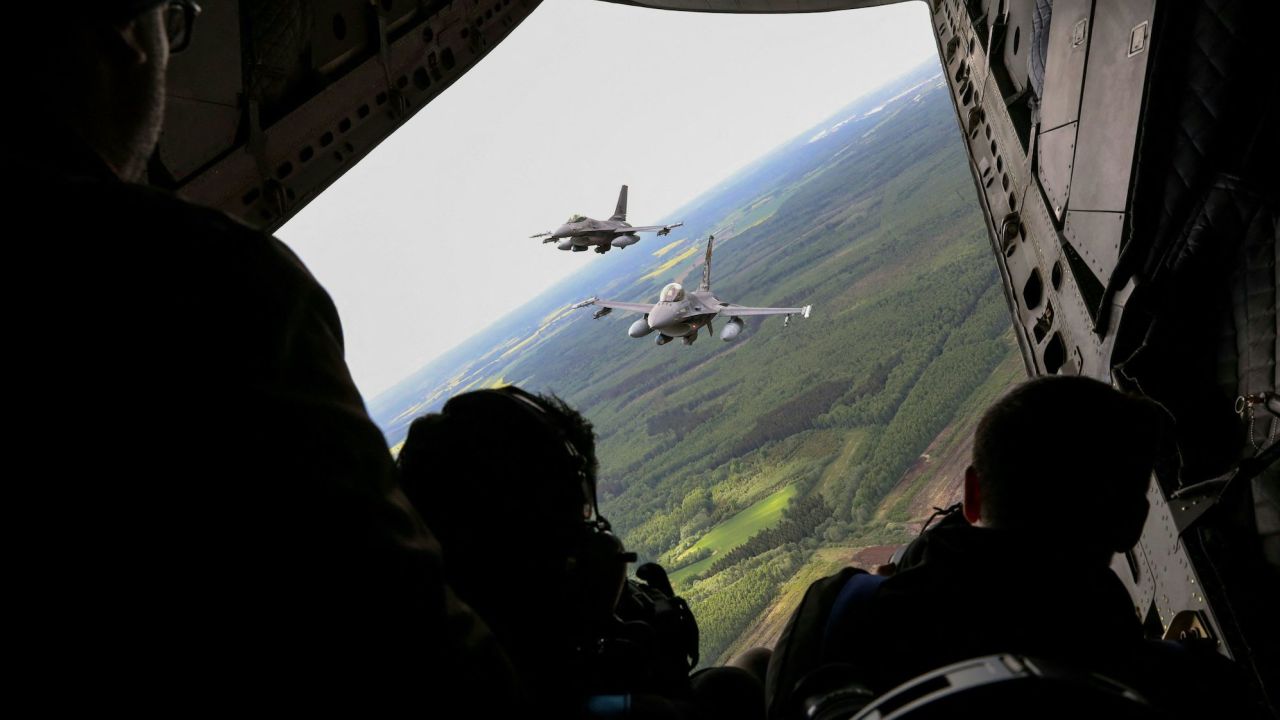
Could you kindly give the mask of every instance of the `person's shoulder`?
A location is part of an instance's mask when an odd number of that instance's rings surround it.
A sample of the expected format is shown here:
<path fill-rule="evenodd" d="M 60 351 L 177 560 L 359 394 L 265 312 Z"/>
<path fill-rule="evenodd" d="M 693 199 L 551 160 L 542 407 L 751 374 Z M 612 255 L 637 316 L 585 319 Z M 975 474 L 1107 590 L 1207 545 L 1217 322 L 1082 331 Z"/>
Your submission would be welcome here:
<path fill-rule="evenodd" d="M 281 313 L 287 315 L 316 311 L 325 316 L 336 315 L 332 300 L 296 253 L 273 235 L 217 209 L 196 204 L 162 190 L 140 186 L 123 189 L 138 204 L 139 216 L 148 219 L 143 223 L 140 253 L 142 262 L 162 264 L 167 271 L 181 278 L 189 292 L 205 292 L 212 298 L 223 298 L 225 313 L 237 307 L 248 308 L 250 313 L 267 312 L 260 320 L 266 322 Z"/>
<path fill-rule="evenodd" d="M 72 194 L 86 201 L 76 206 L 92 211 L 81 222 L 89 228 L 99 226 L 114 239 L 108 246 L 85 251 L 81 264 L 91 264 L 95 258 L 130 281 L 167 296 L 173 308 L 221 325 L 241 322 L 242 332 L 252 335 L 256 327 L 267 333 L 278 327 L 298 328 L 317 320 L 335 337 L 341 337 L 334 303 L 297 255 L 276 237 L 215 208 L 198 205 L 161 189 L 121 183 L 97 183 L 76 189 Z M 72 240 L 75 246 L 84 252 L 87 243 Z M 283 335 L 269 335 L 279 340 Z"/>
<path fill-rule="evenodd" d="M 48 177 L 28 192 L 38 211 L 60 219 L 51 230 L 88 259 L 106 254 L 114 262 L 163 263 L 172 271 L 187 269 L 198 273 L 253 274 L 257 268 L 267 268 L 278 283 L 284 274 L 305 283 L 313 279 L 297 256 L 274 236 L 220 210 L 191 202 L 165 189 L 87 176 L 65 175 Z"/>
<path fill-rule="evenodd" d="M 220 210 L 190 202 L 166 191 L 144 186 L 125 186 L 124 192 L 135 194 L 138 203 L 147 206 L 154 217 L 153 223 L 166 236 L 165 241 L 189 248 L 193 252 L 201 253 L 207 261 L 256 259 L 273 264 L 307 279 L 312 278 L 297 255 L 274 236 Z"/>
<path fill-rule="evenodd" d="M 809 592 L 828 593 L 839 593 L 844 586 L 853 578 L 869 574 L 867 570 L 853 566 L 845 566 L 836 572 L 813 581 L 809 587 Z"/>

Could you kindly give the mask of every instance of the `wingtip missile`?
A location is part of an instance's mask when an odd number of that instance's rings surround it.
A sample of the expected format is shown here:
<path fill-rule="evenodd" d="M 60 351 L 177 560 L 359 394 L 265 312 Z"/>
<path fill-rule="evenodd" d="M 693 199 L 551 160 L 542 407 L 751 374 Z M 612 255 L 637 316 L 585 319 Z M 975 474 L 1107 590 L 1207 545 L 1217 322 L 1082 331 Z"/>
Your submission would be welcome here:
<path fill-rule="evenodd" d="M 596 297 L 592 297 L 585 300 L 579 302 L 572 305 L 570 309 L 578 309 L 594 304 L 598 298 Z"/>
<path fill-rule="evenodd" d="M 657 232 L 657 236 L 661 237 L 666 236 L 670 234 L 671 230 L 682 226 L 684 222 L 679 222 L 673 224 L 664 226 L 663 228 Z"/>

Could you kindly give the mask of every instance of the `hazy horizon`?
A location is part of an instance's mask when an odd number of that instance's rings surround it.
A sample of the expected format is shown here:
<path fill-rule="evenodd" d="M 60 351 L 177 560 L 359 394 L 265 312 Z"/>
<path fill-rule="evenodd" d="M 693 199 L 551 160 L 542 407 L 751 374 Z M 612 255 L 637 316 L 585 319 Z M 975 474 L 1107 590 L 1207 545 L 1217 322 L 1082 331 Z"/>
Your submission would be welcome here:
<path fill-rule="evenodd" d="M 697 198 L 867 93 L 911 70 L 936 53 L 926 13 L 914 4 L 817 15 L 747 16 L 661 12 L 597 2 L 549 0 L 482 61 L 279 231 L 333 296 L 343 320 L 349 367 L 366 399 L 376 396 L 592 262 L 608 262 L 611 255 L 564 253 L 527 236 L 553 228 L 574 212 L 602 219 L 611 214 L 620 184 L 631 186 L 628 219 L 634 225 L 656 223 Z M 633 46 L 638 37 L 667 42 L 647 55 L 620 58 L 606 49 Z M 578 62 L 550 44 L 568 33 L 594 62 Z M 786 67 L 750 51 L 768 43 L 772 57 L 794 58 Z M 654 245 L 651 233 L 637 247 Z"/>

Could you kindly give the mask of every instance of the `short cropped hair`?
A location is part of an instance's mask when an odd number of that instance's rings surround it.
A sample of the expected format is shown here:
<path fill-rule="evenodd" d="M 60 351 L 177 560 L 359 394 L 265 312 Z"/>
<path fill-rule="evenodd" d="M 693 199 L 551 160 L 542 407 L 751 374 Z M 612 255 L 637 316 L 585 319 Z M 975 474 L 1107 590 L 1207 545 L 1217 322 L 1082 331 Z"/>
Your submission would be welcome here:
<path fill-rule="evenodd" d="M 989 408 L 980 421 L 974 437 L 973 462 L 982 499 L 982 520 L 992 527 L 1053 532 L 1066 531 L 1076 537 L 1080 529 L 1093 528 L 1118 552 L 1136 538 L 1146 513 L 1146 493 L 1153 468 L 1162 452 L 1169 415 L 1156 403 L 1123 393 L 1104 383 L 1084 377 L 1053 376 L 1033 379 L 1015 388 Z"/>

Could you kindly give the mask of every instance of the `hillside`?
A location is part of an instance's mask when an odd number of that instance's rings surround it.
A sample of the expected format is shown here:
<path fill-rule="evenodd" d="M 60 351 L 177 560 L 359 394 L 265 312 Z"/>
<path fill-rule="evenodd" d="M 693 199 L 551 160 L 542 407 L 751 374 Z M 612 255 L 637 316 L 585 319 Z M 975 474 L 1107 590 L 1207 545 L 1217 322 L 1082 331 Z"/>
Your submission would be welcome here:
<path fill-rule="evenodd" d="M 879 549 L 907 539 L 936 505 L 953 499 L 975 419 L 992 398 L 1022 376 L 1006 308 L 940 67 L 934 61 L 848 107 L 677 212 L 687 232 L 596 257 L 580 272 L 376 399 L 371 410 L 393 446 L 402 440 L 408 421 L 460 391 L 505 382 L 556 393 L 590 417 L 598 433 L 603 511 L 632 550 L 666 564 L 700 620 L 705 662 L 773 637 L 808 582 L 854 559 L 870 563 Z M 664 283 L 697 277 L 706 233 L 731 226 L 735 232 L 715 248 L 713 287 L 720 299 L 745 305 L 814 305 L 810 320 L 752 319 L 734 344 L 705 335 L 691 347 L 630 339 L 625 330 L 636 317 L 620 312 L 598 321 L 568 305 L 589 295 L 651 303 Z"/>

